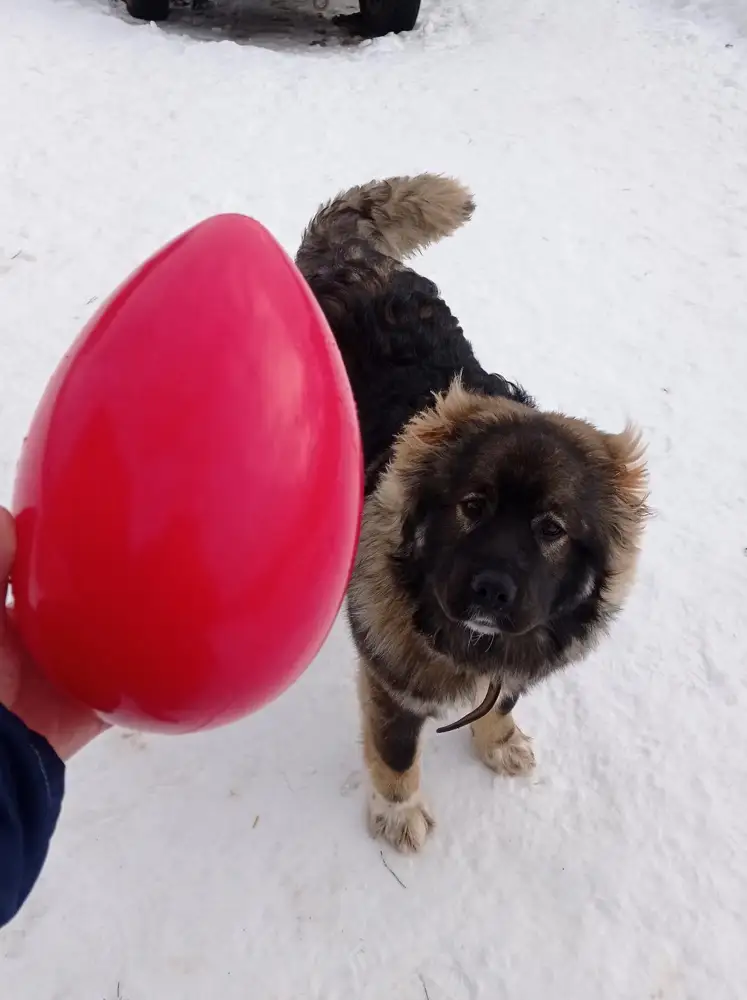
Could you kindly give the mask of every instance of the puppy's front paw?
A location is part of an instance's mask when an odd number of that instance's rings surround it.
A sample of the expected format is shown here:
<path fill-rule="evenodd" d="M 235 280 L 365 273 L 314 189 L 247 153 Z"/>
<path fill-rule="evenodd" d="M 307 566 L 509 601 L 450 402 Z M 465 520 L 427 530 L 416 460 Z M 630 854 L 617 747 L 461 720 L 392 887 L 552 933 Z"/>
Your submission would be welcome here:
<path fill-rule="evenodd" d="M 368 805 L 368 817 L 370 833 L 375 837 L 382 837 L 398 850 L 404 853 L 416 852 L 420 850 L 435 824 L 433 818 L 419 793 L 414 794 L 404 802 L 393 802 L 386 799 L 374 789 L 371 793 Z"/>
<path fill-rule="evenodd" d="M 487 766 L 497 773 L 508 776 L 520 776 L 529 774 L 535 767 L 536 762 L 530 739 L 517 727 L 515 727 L 508 737 L 492 741 L 486 741 L 475 734 L 474 744 L 477 755 Z"/>

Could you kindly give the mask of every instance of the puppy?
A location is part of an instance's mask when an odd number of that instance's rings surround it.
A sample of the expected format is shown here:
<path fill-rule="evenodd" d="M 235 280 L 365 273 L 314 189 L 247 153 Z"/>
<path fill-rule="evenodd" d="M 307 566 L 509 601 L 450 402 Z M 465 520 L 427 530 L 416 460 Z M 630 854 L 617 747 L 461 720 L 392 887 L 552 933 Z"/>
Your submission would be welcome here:
<path fill-rule="evenodd" d="M 329 321 L 345 363 L 358 407 L 366 465 L 365 504 L 361 537 L 348 597 L 348 615 L 358 652 L 364 755 L 371 783 L 369 814 L 371 831 L 401 850 L 420 850 L 434 824 L 420 789 L 420 742 L 424 722 L 461 702 L 482 704 L 444 731 L 471 723 L 475 753 L 491 770 L 504 775 L 526 775 L 535 765 L 530 740 L 515 724 L 511 713 L 520 695 L 551 673 L 583 657 L 606 630 L 631 586 L 646 514 L 647 479 L 640 436 L 630 427 L 618 434 L 606 434 L 585 421 L 540 410 L 521 387 L 483 369 L 436 286 L 401 262 L 433 241 L 448 236 L 470 218 L 475 204 L 469 192 L 454 179 L 427 174 L 375 182 L 348 190 L 320 208 L 305 232 L 296 260 Z"/>

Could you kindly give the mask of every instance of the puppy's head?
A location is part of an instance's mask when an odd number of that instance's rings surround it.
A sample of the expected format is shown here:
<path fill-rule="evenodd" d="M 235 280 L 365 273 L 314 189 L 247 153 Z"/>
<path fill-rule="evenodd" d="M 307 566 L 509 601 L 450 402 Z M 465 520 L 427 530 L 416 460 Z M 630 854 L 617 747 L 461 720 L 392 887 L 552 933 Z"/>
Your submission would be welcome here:
<path fill-rule="evenodd" d="M 381 485 L 383 501 L 400 510 L 400 539 L 393 556 L 399 577 L 416 607 L 416 617 L 426 633 L 438 634 L 455 649 L 474 637 L 551 635 L 558 645 L 577 637 L 579 629 L 615 611 L 632 579 L 639 538 L 646 514 L 646 476 L 639 437 L 630 429 L 618 435 L 605 434 L 583 421 L 545 413 L 505 400 L 466 392 L 457 382 L 435 407 L 409 423 L 397 444 L 394 459 Z"/>

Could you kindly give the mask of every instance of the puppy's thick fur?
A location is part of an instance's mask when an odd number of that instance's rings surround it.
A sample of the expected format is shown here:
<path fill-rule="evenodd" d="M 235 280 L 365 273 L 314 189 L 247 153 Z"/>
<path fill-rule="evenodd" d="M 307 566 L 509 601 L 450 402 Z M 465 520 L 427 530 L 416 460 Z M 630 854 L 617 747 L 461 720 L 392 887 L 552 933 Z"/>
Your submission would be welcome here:
<path fill-rule="evenodd" d="M 428 174 L 388 179 L 353 188 L 321 207 L 305 232 L 296 260 L 331 324 L 350 377 L 361 425 L 366 466 L 366 498 L 361 538 L 348 598 L 349 617 L 360 660 L 359 683 L 365 759 L 372 785 L 369 809 L 371 830 L 404 851 L 420 849 L 434 822 L 420 791 L 420 735 L 425 720 L 501 686 L 497 708 L 473 723 L 473 743 L 477 756 L 497 773 L 526 774 L 535 764 L 529 740 L 514 724 L 511 712 L 519 696 L 550 673 L 582 657 L 606 629 L 632 583 L 646 509 L 646 475 L 640 438 L 632 428 L 606 435 L 587 422 L 540 410 L 521 387 L 482 369 L 458 323 L 433 283 L 402 264 L 404 258 L 454 231 L 472 216 L 471 194 L 454 179 Z"/>

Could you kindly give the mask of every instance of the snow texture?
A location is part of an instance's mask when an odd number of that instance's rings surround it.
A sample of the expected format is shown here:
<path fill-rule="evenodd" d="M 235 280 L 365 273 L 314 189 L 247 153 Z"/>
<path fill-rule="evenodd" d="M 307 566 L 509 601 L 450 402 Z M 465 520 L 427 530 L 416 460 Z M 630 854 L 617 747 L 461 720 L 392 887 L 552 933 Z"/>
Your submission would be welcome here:
<path fill-rule="evenodd" d="M 18 450 L 35 405 L 57 360 L 101 298 L 161 243 L 207 215 L 230 209 L 257 215 L 291 251 L 316 204 L 342 187 L 387 174 L 431 170 L 453 173 L 474 188 L 479 208 L 468 227 L 424 256 L 421 268 L 440 285 L 487 366 L 523 383 L 539 400 L 615 430 L 632 416 L 649 439 L 654 508 L 637 589 L 613 636 L 588 661 L 547 684 L 518 706 L 517 720 L 535 739 L 539 768 L 531 780 L 500 779 L 471 758 L 464 733 L 429 739 L 423 785 L 440 824 L 422 855 L 411 859 L 385 851 L 366 834 L 352 649 L 343 620 L 301 682 L 268 709 L 233 727 L 190 738 L 155 738 L 115 730 L 72 762 L 63 816 L 40 884 L 19 918 L 0 935 L 0 996 L 13 1000 L 741 1000 L 747 978 L 747 779 L 747 448 L 747 8 L 742 0 L 426 0 L 418 28 L 410 35 L 351 45 L 308 6 L 242 12 L 235 0 L 202 15 L 183 10 L 164 28 L 138 23 L 104 0 L 3 0 L 0 58 L 0 501 L 9 501 Z"/>

